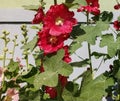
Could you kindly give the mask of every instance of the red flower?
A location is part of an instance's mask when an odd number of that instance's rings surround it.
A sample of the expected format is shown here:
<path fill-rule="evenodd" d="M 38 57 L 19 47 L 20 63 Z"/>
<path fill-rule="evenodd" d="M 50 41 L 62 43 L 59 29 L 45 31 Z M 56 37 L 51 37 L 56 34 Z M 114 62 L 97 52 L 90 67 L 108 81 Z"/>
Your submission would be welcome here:
<path fill-rule="evenodd" d="M 79 9 L 76 11 L 80 12 L 84 12 L 83 11 L 91 13 L 94 15 L 99 15 L 100 13 L 98 0 L 86 0 L 87 4 L 86 6 L 82 6 L 80 5 Z"/>
<path fill-rule="evenodd" d="M 98 0 L 86 0 L 87 4 L 93 7 L 95 7 L 99 8 L 99 5 Z"/>
<path fill-rule="evenodd" d="M 38 10 L 37 14 L 35 14 L 34 19 L 33 18 L 32 24 L 39 24 L 41 21 L 42 23 L 42 21 L 44 17 L 44 13 L 42 8 L 41 6 Z"/>
<path fill-rule="evenodd" d="M 119 3 L 115 5 L 114 8 L 114 9 L 119 10 L 120 8 L 120 4 Z"/>
<path fill-rule="evenodd" d="M 113 25 L 116 30 L 120 30 L 120 23 L 117 19 L 116 21 L 114 21 Z"/>
<path fill-rule="evenodd" d="M 38 46 L 43 50 L 44 50 L 44 53 L 47 54 L 55 52 L 62 48 L 64 44 L 64 39 L 63 35 L 58 36 L 54 36 L 49 34 L 49 29 L 45 28 L 42 28 L 44 29 L 40 32 L 38 32 L 39 38 L 38 42 Z"/>
<path fill-rule="evenodd" d="M 50 87 L 46 86 L 45 89 L 45 93 L 48 93 L 50 97 L 50 98 L 54 99 L 57 95 L 57 89 L 56 91 L 55 87 Z"/>
<path fill-rule="evenodd" d="M 63 58 L 63 60 L 67 63 L 71 62 L 71 59 L 69 55 L 68 49 L 69 47 L 68 46 L 64 46 L 63 49 L 65 50 L 65 54 Z"/>
<path fill-rule="evenodd" d="M 74 12 L 68 10 L 68 8 L 63 4 L 59 4 L 61 5 L 55 5 L 50 7 L 50 8 L 47 12 L 45 17 L 44 18 L 44 26 L 50 28 L 50 34 L 54 36 L 56 36 L 66 33 L 70 33 L 72 31 L 73 25 L 75 25 L 77 22 L 75 18 L 73 18 L 74 14 Z"/>
<path fill-rule="evenodd" d="M 39 69 L 40 73 L 44 72 L 45 71 L 43 66 L 42 65 Z"/>
<path fill-rule="evenodd" d="M 68 82 L 67 77 L 60 75 L 59 76 L 59 80 L 63 88 L 64 87 L 65 87 Z"/>

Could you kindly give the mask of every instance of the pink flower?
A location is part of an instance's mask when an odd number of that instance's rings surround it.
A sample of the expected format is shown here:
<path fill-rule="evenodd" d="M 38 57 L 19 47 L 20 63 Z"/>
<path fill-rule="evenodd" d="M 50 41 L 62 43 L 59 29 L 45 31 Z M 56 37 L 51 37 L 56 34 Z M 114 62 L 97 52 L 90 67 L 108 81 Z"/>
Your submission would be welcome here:
<path fill-rule="evenodd" d="M 113 25 L 116 30 L 120 30 L 120 23 L 117 19 L 116 21 L 114 21 Z"/>
<path fill-rule="evenodd" d="M 55 5 L 50 7 L 50 8 L 47 12 L 45 17 L 44 18 L 44 26 L 49 28 L 50 30 L 50 34 L 54 36 L 58 36 L 65 33 L 69 33 L 71 32 L 73 27 L 77 22 L 75 18 L 73 18 L 74 14 L 74 12 L 70 11 L 69 10 L 64 4 L 59 4 L 61 5 Z"/>
<path fill-rule="evenodd" d="M 7 93 L 5 100 L 5 101 L 9 101 L 8 100 L 11 99 L 10 101 L 19 101 L 19 94 L 17 90 L 13 88 L 8 88 L 10 89 L 7 89 L 6 95 Z"/>
<path fill-rule="evenodd" d="M 44 17 L 44 13 L 42 8 L 41 6 L 38 10 L 37 14 L 35 14 L 34 19 L 33 18 L 32 24 L 39 24 L 41 21 L 42 23 L 42 21 Z"/>
<path fill-rule="evenodd" d="M 52 35 L 49 33 L 49 29 L 45 28 L 43 28 L 43 30 L 39 32 L 38 33 L 39 36 L 38 45 L 40 48 L 40 49 L 44 50 L 44 53 L 47 54 L 51 53 L 56 52 L 63 47 L 64 43 L 64 39 L 63 35 L 56 36 Z"/>
<path fill-rule="evenodd" d="M 72 62 L 71 61 L 71 59 L 69 55 L 70 55 L 68 51 L 69 46 L 68 48 L 68 46 L 64 46 L 63 48 L 65 52 L 63 59 L 66 63 Z"/>

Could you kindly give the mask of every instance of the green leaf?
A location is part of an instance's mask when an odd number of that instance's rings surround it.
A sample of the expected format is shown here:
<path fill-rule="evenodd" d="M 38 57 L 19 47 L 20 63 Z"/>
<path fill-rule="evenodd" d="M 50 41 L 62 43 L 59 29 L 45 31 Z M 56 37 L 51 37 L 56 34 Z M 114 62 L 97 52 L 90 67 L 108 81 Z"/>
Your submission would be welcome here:
<path fill-rule="evenodd" d="M 87 3 L 85 0 L 84 0 L 65 0 L 65 2 L 68 6 L 69 4 L 69 7 L 78 8 L 80 4 L 81 5 L 83 6 L 88 4 Z"/>
<path fill-rule="evenodd" d="M 43 67 L 44 65 L 45 72 L 41 73 L 37 75 L 36 75 L 34 83 L 34 86 L 37 88 L 35 89 L 39 89 L 42 85 L 52 86 L 52 87 L 57 85 L 58 81 L 58 74 L 60 74 L 64 76 L 68 76 L 73 72 L 73 68 L 68 64 L 63 61 L 62 59 L 64 55 L 64 50 L 61 50 L 57 52 L 57 54 L 52 56 L 46 57 L 45 61 L 43 63 Z"/>
<path fill-rule="evenodd" d="M 95 26 L 91 25 L 86 26 L 82 26 L 80 27 L 84 30 L 85 34 L 83 34 L 75 39 L 73 42 L 77 42 L 75 43 L 71 46 L 71 52 L 75 52 L 76 50 L 82 46 L 81 44 L 86 41 L 91 44 L 94 45 L 96 41 L 96 37 L 101 36 L 102 35 L 102 31 L 107 30 L 109 28 L 109 24 L 101 21 L 97 22 Z"/>
<path fill-rule="evenodd" d="M 56 55 L 51 57 L 47 57 L 43 64 L 44 64 L 45 71 L 51 71 L 59 73 L 57 74 L 62 74 L 64 76 L 68 76 L 72 73 L 73 69 L 69 64 L 65 63 L 62 59 L 64 56 L 64 50 L 59 50 L 61 51 L 58 51 Z"/>
<path fill-rule="evenodd" d="M 37 11 L 39 7 L 39 5 L 28 5 L 30 6 L 24 5 L 24 7 L 23 5 L 24 9 L 29 10 Z"/>
<path fill-rule="evenodd" d="M 18 72 L 19 68 L 19 62 L 14 62 L 11 58 L 10 62 L 7 67 L 9 72 L 16 72 L 14 71 Z"/>
<path fill-rule="evenodd" d="M 36 90 L 40 88 L 41 87 L 43 86 L 41 85 L 46 85 L 51 87 L 55 87 L 57 85 L 58 81 L 58 73 L 56 72 L 49 71 L 45 71 L 45 72 L 38 74 L 35 76 L 34 85 L 36 89 Z"/>
<path fill-rule="evenodd" d="M 33 51 L 36 46 L 38 40 L 38 36 L 35 36 L 32 40 L 25 45 L 21 47 L 22 48 L 20 49 L 29 50 Z"/>
<path fill-rule="evenodd" d="M 73 62 L 69 64 L 72 66 L 77 67 L 83 67 L 87 65 L 89 65 L 89 59 L 85 59 L 85 60 L 77 62 Z"/>
<path fill-rule="evenodd" d="M 112 78 L 108 78 L 108 80 L 105 76 L 101 75 L 99 76 L 95 79 L 90 81 L 87 85 L 83 85 L 81 89 L 80 97 L 76 99 L 81 99 L 81 101 L 100 101 L 103 95 L 106 95 L 105 89 L 109 88 L 107 87 L 113 85 L 114 83 L 113 79 Z"/>
<path fill-rule="evenodd" d="M 87 41 L 89 43 L 93 45 L 95 44 L 96 38 L 97 37 L 102 35 L 102 31 L 107 30 L 109 27 L 108 23 L 107 23 L 100 21 L 98 22 L 97 22 L 95 26 L 89 26 L 91 25 L 87 26 L 81 26 L 81 27 L 85 32 L 85 34 L 84 34 L 80 37 L 77 38 L 77 41 L 80 43 L 84 42 L 82 41 Z"/>
<path fill-rule="evenodd" d="M 108 46 L 107 47 L 108 53 L 110 57 L 116 56 L 115 55 L 118 49 L 120 49 L 120 37 L 117 38 L 117 41 L 114 41 L 114 38 L 112 34 L 107 34 L 105 35 L 104 36 L 103 34 L 102 39 L 100 43 L 100 47 Z"/>
<path fill-rule="evenodd" d="M 104 61 L 106 59 L 110 59 L 110 56 L 108 54 L 102 53 L 94 52 L 90 55 L 93 56 L 95 56 L 96 60 L 97 59 L 103 56 L 104 56 Z"/>
<path fill-rule="evenodd" d="M 35 76 L 38 72 L 38 69 L 35 67 L 31 65 L 29 66 L 29 70 L 24 71 L 20 74 L 22 75 L 21 78 L 18 79 L 22 79 L 20 80 L 25 81 L 28 83 L 33 84 L 35 77 Z"/>
<path fill-rule="evenodd" d="M 19 92 L 20 100 L 21 101 L 29 101 L 27 100 L 32 101 L 40 101 L 41 97 L 40 96 L 40 91 L 39 90 L 34 92 L 35 91 L 29 91 L 31 90 L 25 91 L 24 89 L 20 89 L 20 94 Z"/>
<path fill-rule="evenodd" d="M 115 76 L 118 72 L 120 68 L 120 61 L 118 60 L 114 60 L 113 63 L 113 68 L 112 75 Z"/>
<path fill-rule="evenodd" d="M 80 24 L 79 24 L 74 27 L 73 28 L 73 29 L 70 35 L 71 35 L 72 38 L 75 39 L 79 36 L 83 35 L 84 33 L 85 35 L 85 31 L 84 30 L 80 28 Z"/>

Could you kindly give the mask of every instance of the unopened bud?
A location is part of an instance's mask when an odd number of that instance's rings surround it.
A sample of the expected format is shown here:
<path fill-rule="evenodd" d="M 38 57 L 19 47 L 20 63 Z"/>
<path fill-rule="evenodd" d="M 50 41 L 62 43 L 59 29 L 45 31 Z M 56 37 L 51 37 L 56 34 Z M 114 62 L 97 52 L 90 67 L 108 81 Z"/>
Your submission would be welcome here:
<path fill-rule="evenodd" d="M 18 46 L 17 42 L 16 44 L 15 42 L 15 46 Z"/>
<path fill-rule="evenodd" d="M 23 40 L 21 40 L 21 42 L 23 45 L 25 41 Z"/>
<path fill-rule="evenodd" d="M 0 60 L 3 60 L 4 56 L 2 55 L 0 55 Z"/>
<path fill-rule="evenodd" d="M 5 39 L 5 35 L 3 33 L 0 37 L 0 38 Z"/>
<path fill-rule="evenodd" d="M 13 51 L 9 51 L 9 54 L 13 54 Z"/>
<path fill-rule="evenodd" d="M 18 36 L 18 34 L 13 35 L 15 36 L 16 39 Z"/>
<path fill-rule="evenodd" d="M 9 42 L 10 40 L 10 38 L 8 38 L 7 37 L 6 42 Z"/>
<path fill-rule="evenodd" d="M 9 51 L 8 50 L 8 48 L 6 47 L 2 50 L 5 52 Z"/>

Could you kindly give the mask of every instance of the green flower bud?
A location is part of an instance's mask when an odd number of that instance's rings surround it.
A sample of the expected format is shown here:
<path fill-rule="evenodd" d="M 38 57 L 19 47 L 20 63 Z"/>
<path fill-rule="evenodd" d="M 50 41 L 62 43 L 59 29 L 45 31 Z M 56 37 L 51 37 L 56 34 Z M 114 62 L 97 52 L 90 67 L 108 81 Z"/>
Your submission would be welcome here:
<path fill-rule="evenodd" d="M 14 35 L 17 40 L 18 35 L 19 34 L 16 34 Z"/>
<path fill-rule="evenodd" d="M 2 55 L 0 55 L 0 60 L 3 60 L 4 56 Z"/>
<path fill-rule="evenodd" d="M 18 46 L 18 43 L 15 43 L 15 46 Z"/>
<path fill-rule="evenodd" d="M 5 52 L 9 51 L 8 50 L 8 48 L 6 47 L 2 50 Z"/>
<path fill-rule="evenodd" d="M 10 40 L 10 38 L 6 38 L 6 42 L 9 42 Z"/>
<path fill-rule="evenodd" d="M 1 39 L 5 39 L 5 35 L 3 33 L 0 37 Z"/>
<path fill-rule="evenodd" d="M 13 54 L 13 51 L 9 51 L 10 54 Z"/>

